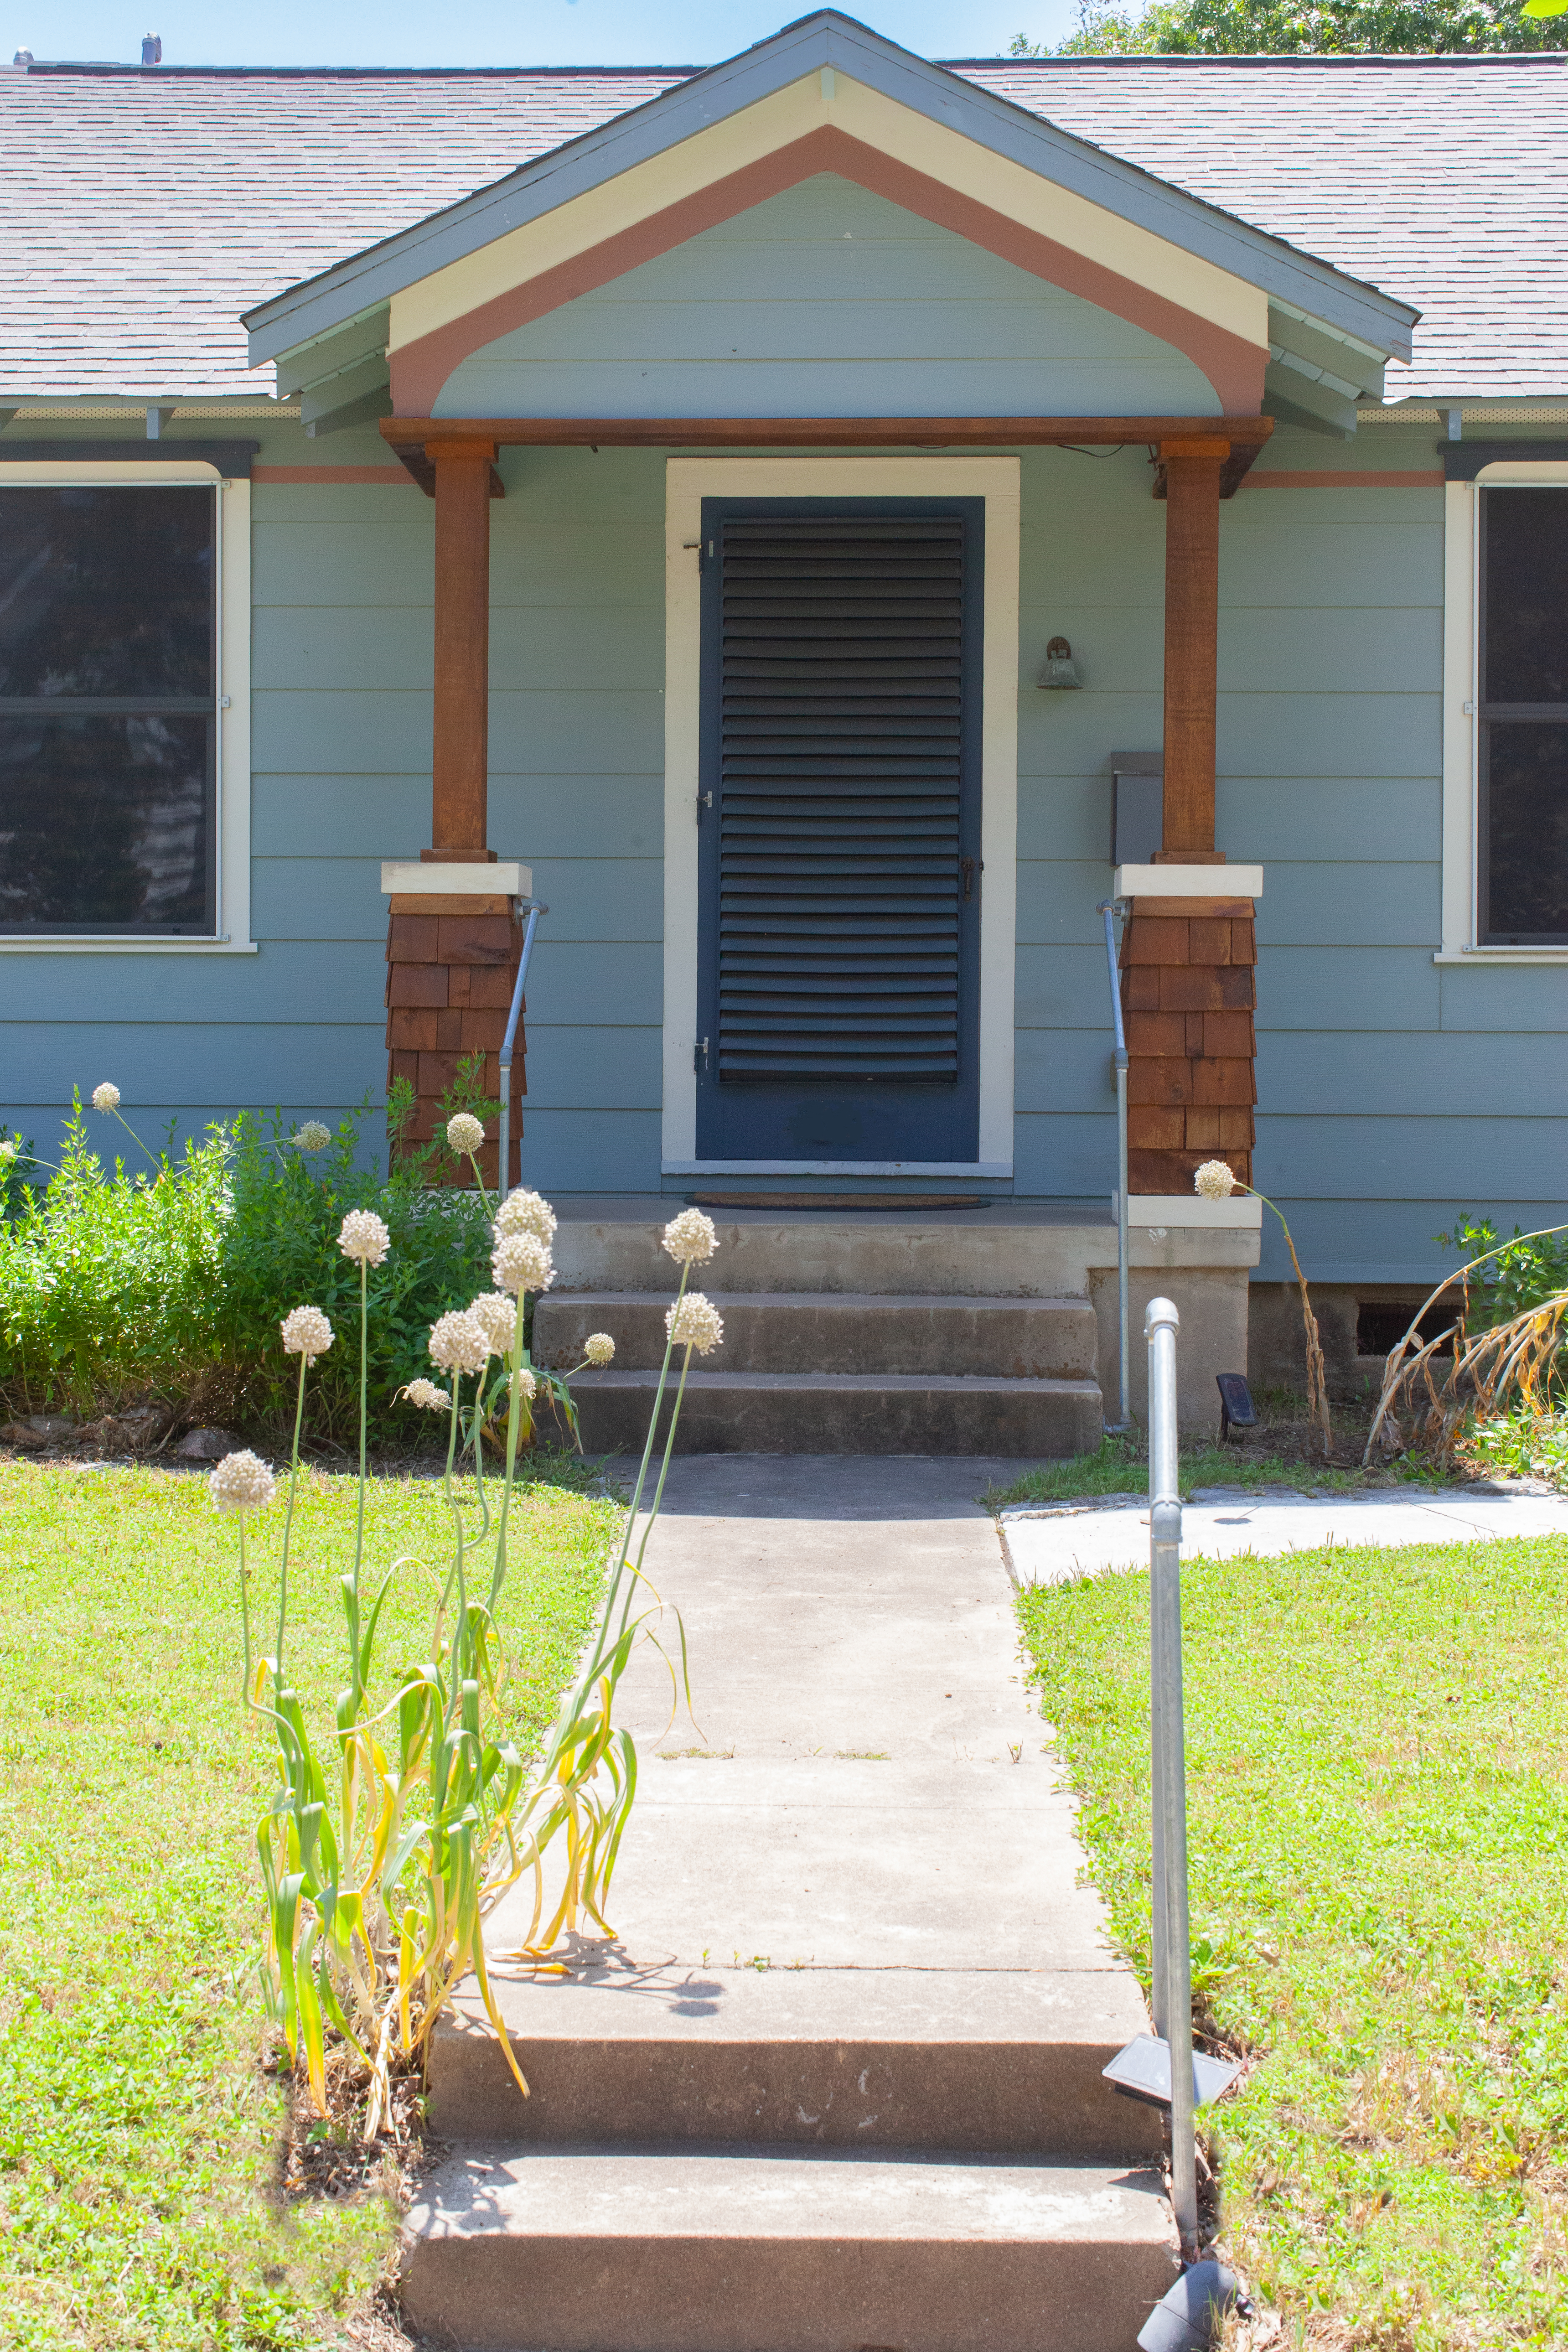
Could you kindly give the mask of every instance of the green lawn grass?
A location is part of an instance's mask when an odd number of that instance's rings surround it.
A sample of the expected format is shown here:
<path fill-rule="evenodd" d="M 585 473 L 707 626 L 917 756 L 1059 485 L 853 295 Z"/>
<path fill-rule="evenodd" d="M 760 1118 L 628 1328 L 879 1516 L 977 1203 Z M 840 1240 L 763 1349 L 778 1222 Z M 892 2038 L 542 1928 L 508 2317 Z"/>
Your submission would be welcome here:
<path fill-rule="evenodd" d="M 1285 2343 L 1389 2352 L 1568 2344 L 1568 1699 L 1563 1664 L 1568 1539 L 1437 1549 L 1328 1550 L 1274 1560 L 1193 1561 L 1183 1569 L 1196 2009 L 1258 2063 L 1241 2089 L 1207 2115 L 1224 2183 L 1224 2243 L 1286 2324 Z M 1119 1940 L 1149 1981 L 1148 1581 L 1128 1575 L 1026 1593 L 1019 1609 L 1042 1704 L 1083 1798 L 1080 1827 Z"/>
<path fill-rule="evenodd" d="M 258 2063 L 268 2041 L 255 1961 L 260 1911 L 255 1829 L 269 1777 L 269 1744 L 243 1717 L 233 1524 L 212 1511 L 205 1481 L 157 1470 L 0 1464 L 0 2338 L 8 2347 L 115 2347 L 117 2352 L 248 2352 L 318 2340 L 321 2315 L 343 2309 L 373 2282 L 387 2258 L 394 2216 L 384 2195 L 292 2204 L 275 2189 L 281 2094 Z M 502 1603 L 519 1719 L 529 1737 L 545 1726 L 597 1605 L 615 1505 L 540 1484 L 513 1504 L 513 1574 Z M 352 1559 L 355 1480 L 307 1472 L 295 1526 L 289 1672 L 326 1723 L 344 1675 L 337 1578 Z M 383 1568 L 400 1553 L 441 1560 L 445 1508 L 438 1481 L 377 1481 L 371 1495 L 367 1560 Z M 428 1590 L 411 1570 L 395 1591 L 379 1652 L 388 1672 L 426 1654 Z M 253 1622 L 268 1620 L 279 1511 L 253 1524 Z"/>
<path fill-rule="evenodd" d="M 1409 1474 L 1382 1466 L 1364 1472 L 1264 1451 L 1207 1443 L 1180 1449 L 1179 1483 L 1183 1497 L 1190 1497 L 1194 1486 L 1223 1485 L 1257 1489 L 1268 1486 L 1285 1486 L 1300 1490 L 1350 1492 L 1399 1483 Z M 1097 1451 L 1030 1467 L 1005 1487 L 992 1491 L 984 1499 L 993 1508 L 1125 1493 L 1147 1496 L 1149 1474 L 1146 1435 L 1142 1432 L 1131 1438 L 1107 1433 Z"/>

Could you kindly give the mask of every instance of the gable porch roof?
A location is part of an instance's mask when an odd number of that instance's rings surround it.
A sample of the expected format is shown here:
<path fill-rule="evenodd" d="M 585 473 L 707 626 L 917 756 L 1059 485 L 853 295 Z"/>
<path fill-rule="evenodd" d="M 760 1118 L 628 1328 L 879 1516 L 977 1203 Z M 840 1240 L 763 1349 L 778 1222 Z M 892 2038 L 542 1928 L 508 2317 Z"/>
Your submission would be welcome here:
<path fill-rule="evenodd" d="M 371 384 L 375 347 L 391 348 L 399 410 L 428 413 L 450 368 L 477 345 L 816 172 L 836 172 L 1146 326 L 1195 358 L 1229 411 L 1256 411 L 1268 351 L 1293 350 L 1300 373 L 1378 393 L 1385 357 L 1409 357 L 1415 309 L 945 69 L 916 58 L 835 11 L 821 12 L 246 313 L 253 362 L 280 361 L 280 383 Z"/>

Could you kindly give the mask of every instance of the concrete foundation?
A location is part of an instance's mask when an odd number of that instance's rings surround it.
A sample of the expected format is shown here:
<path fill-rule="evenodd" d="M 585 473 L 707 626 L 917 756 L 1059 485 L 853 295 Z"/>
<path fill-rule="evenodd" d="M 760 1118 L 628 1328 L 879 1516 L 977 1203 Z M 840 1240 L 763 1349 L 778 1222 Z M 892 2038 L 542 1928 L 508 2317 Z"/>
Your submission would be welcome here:
<path fill-rule="evenodd" d="M 1418 1286 L 1316 1284 L 1308 1277 L 1310 1301 L 1318 1324 L 1331 1397 L 1345 1403 L 1377 1394 L 1386 1365 L 1386 1349 L 1364 1346 L 1361 1340 L 1373 1318 L 1363 1309 L 1402 1310 L 1405 1323 L 1415 1318 L 1430 1293 Z M 1300 1394 L 1306 1383 L 1304 1335 L 1300 1287 L 1292 1282 L 1250 1284 L 1247 1370 L 1256 1393 L 1281 1387 Z M 1454 1318 L 1459 1300 L 1457 1288 L 1451 1305 L 1442 1301 L 1429 1327 L 1433 1335 Z"/>

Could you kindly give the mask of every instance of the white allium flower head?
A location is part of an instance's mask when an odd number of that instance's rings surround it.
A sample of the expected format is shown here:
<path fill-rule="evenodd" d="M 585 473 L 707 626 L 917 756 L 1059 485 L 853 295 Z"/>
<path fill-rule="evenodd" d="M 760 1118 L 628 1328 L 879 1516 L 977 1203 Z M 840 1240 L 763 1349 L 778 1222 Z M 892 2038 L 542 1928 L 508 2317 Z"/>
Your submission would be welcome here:
<path fill-rule="evenodd" d="M 477 1297 L 465 1311 L 479 1327 L 488 1342 L 490 1352 L 499 1357 L 510 1354 L 516 1330 L 516 1304 L 514 1298 L 498 1291 Z"/>
<path fill-rule="evenodd" d="M 705 1261 L 712 1255 L 718 1245 L 716 1229 L 711 1220 L 699 1209 L 688 1208 L 666 1224 L 662 1241 L 663 1249 L 678 1263 L 689 1265 Z"/>
<path fill-rule="evenodd" d="M 398 1393 L 417 1407 L 434 1411 L 440 1411 L 449 1408 L 452 1401 L 449 1393 L 430 1381 L 421 1377 L 409 1383 Z"/>
<path fill-rule="evenodd" d="M 702 1292 L 689 1292 L 668 1309 L 666 1320 L 668 1336 L 675 1346 L 689 1346 L 703 1356 L 723 1341 L 722 1318 Z"/>
<path fill-rule="evenodd" d="M 1197 1193 L 1206 1199 L 1217 1201 L 1228 1198 L 1235 1191 L 1237 1180 L 1229 1166 L 1222 1160 L 1211 1160 L 1200 1165 L 1194 1174 L 1194 1187 Z"/>
<path fill-rule="evenodd" d="M 209 1490 L 213 1503 L 219 1510 L 242 1512 L 263 1509 L 273 1501 L 277 1484 L 271 1469 L 250 1450 L 230 1453 L 216 1465 L 209 1477 Z"/>
<path fill-rule="evenodd" d="M 94 1108 L 102 1113 L 111 1113 L 117 1109 L 121 1098 L 120 1089 L 110 1082 L 104 1082 L 94 1089 L 91 1099 Z"/>
<path fill-rule="evenodd" d="M 508 1235 L 529 1234 L 548 1245 L 557 1227 L 557 1219 L 552 1205 L 535 1191 L 521 1188 L 512 1192 L 501 1204 L 495 1222 L 497 1240 Z"/>
<path fill-rule="evenodd" d="M 447 1311 L 431 1327 L 428 1342 L 429 1355 L 440 1369 L 462 1374 L 480 1371 L 489 1350 L 488 1337 L 477 1318 L 463 1311 Z"/>
<path fill-rule="evenodd" d="M 0 1161 L 10 1161 L 17 1156 L 17 1144 L 13 1139 L 2 1139 L 0 1142 Z"/>
<path fill-rule="evenodd" d="M 352 1260 L 369 1265 L 379 1265 L 386 1256 L 390 1241 L 389 1229 L 379 1215 L 365 1210 L 353 1210 L 343 1218 L 338 1237 L 341 1253 Z"/>
<path fill-rule="evenodd" d="M 602 1332 L 588 1335 L 584 1342 L 584 1355 L 591 1365 L 602 1367 L 612 1361 L 616 1352 L 616 1342 L 611 1335 Z"/>
<path fill-rule="evenodd" d="M 538 1384 L 534 1372 L 527 1367 L 521 1367 L 514 1376 L 520 1396 L 525 1400 L 531 1401 L 536 1394 Z"/>
<path fill-rule="evenodd" d="M 292 1147 L 304 1153 L 313 1153 L 325 1148 L 331 1140 L 331 1130 L 321 1120 L 310 1119 L 303 1122 L 291 1139 Z"/>
<path fill-rule="evenodd" d="M 479 1119 L 468 1112 L 458 1112 L 448 1120 L 446 1130 L 447 1142 L 454 1153 L 461 1156 L 477 1152 L 485 1140 L 485 1129 Z"/>
<path fill-rule="evenodd" d="M 302 1305 L 291 1310 L 283 1319 L 280 1327 L 285 1352 L 301 1354 L 309 1362 L 323 1353 L 334 1343 L 332 1328 L 325 1313 L 314 1305 Z"/>
<path fill-rule="evenodd" d="M 546 1242 L 530 1233 L 512 1232 L 499 1238 L 492 1258 L 492 1272 L 499 1287 L 516 1296 L 528 1292 L 537 1294 L 548 1288 L 555 1277 L 552 1255 Z"/>

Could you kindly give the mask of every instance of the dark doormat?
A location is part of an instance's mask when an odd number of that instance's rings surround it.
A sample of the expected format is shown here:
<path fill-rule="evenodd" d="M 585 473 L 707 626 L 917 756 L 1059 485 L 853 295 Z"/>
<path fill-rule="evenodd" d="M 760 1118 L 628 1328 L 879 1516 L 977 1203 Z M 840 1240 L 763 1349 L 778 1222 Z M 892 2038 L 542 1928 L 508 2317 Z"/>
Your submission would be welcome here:
<path fill-rule="evenodd" d="M 689 1204 L 702 1208 L 878 1210 L 926 1211 L 983 1208 L 991 1204 L 987 1196 L 787 1192 L 694 1192 L 686 1196 Z"/>

